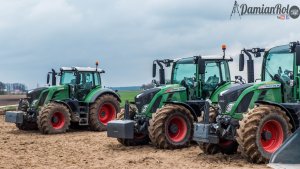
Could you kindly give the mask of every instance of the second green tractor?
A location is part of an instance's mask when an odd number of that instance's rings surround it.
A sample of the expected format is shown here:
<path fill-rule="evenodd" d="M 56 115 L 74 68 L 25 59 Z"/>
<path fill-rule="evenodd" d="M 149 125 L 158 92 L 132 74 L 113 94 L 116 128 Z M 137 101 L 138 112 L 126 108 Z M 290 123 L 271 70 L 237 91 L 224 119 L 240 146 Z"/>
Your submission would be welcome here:
<path fill-rule="evenodd" d="M 155 60 L 153 66 L 153 77 L 155 77 L 157 64 L 160 67 L 159 72 L 160 79 L 157 87 L 146 90 L 135 97 L 135 101 L 125 106 L 125 109 L 122 109 L 117 119 L 108 123 L 108 136 L 117 138 L 120 143 L 126 146 L 142 145 L 151 142 L 158 148 L 169 149 L 180 148 L 189 146 L 193 133 L 193 123 L 198 121 L 201 116 L 201 112 L 194 113 L 186 107 L 182 106 L 179 102 L 184 102 L 188 100 L 204 100 L 209 99 L 216 106 L 218 102 L 218 95 L 232 86 L 228 64 L 232 59 L 225 58 L 225 47 L 223 46 L 224 56 L 198 56 L 173 60 Z M 172 65 L 171 80 L 169 84 L 165 84 L 165 73 L 164 66 L 168 67 Z M 171 104 L 178 101 L 178 105 Z M 164 109 L 160 108 L 164 105 Z"/>

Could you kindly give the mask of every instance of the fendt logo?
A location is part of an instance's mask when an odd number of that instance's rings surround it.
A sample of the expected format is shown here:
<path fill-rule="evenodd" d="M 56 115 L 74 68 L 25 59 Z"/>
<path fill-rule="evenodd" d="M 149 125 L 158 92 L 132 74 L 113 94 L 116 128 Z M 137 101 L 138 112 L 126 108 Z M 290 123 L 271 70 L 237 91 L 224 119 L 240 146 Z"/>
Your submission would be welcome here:
<path fill-rule="evenodd" d="M 234 4 L 230 17 L 231 20 L 232 16 L 237 15 L 241 19 L 242 16 L 247 15 L 276 15 L 278 19 L 285 20 L 290 19 L 290 18 L 294 19 L 298 18 L 300 14 L 300 10 L 298 6 L 287 4 L 286 5 L 278 4 L 272 6 L 268 6 L 264 4 L 263 4 L 260 6 L 252 6 L 245 4 L 241 4 L 240 6 L 236 0 L 234 3 Z"/>

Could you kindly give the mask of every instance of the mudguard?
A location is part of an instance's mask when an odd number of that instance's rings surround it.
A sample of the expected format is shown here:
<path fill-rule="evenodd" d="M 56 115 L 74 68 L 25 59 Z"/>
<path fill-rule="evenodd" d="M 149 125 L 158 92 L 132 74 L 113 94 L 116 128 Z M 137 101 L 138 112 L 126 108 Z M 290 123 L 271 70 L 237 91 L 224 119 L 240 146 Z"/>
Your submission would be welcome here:
<path fill-rule="evenodd" d="M 121 102 L 121 100 L 119 94 L 112 90 L 113 89 L 104 88 L 100 90 L 99 90 L 93 95 L 89 101 L 89 102 L 93 102 L 100 96 L 104 94 L 110 94 L 116 97 L 119 102 Z"/>
<path fill-rule="evenodd" d="M 196 112 L 200 112 L 201 112 L 201 108 L 200 110 L 197 110 L 197 107 L 192 106 L 187 103 L 183 102 L 175 101 L 169 101 L 167 102 L 163 102 L 166 104 L 173 104 L 182 106 L 186 108 L 191 112 L 194 119 L 194 122 L 198 122 L 198 117 L 202 114 L 200 113 L 200 114 Z"/>

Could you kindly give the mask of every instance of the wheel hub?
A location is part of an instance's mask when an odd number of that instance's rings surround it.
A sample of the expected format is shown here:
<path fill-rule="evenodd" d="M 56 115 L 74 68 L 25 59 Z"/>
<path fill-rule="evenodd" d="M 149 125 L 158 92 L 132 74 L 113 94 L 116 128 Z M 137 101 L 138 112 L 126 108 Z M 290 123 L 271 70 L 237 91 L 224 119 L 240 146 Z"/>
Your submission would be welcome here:
<path fill-rule="evenodd" d="M 175 124 L 171 124 L 169 128 L 169 130 L 172 134 L 176 134 L 178 131 L 178 126 Z"/>
<path fill-rule="evenodd" d="M 260 132 L 260 141 L 263 148 L 266 152 L 271 153 L 275 152 L 282 144 L 284 140 L 284 132 L 281 123 L 275 120 L 268 120 L 270 121 L 266 121 L 263 125 Z"/>
<path fill-rule="evenodd" d="M 52 117 L 52 122 L 54 123 L 58 123 L 59 120 L 58 117 L 54 116 L 56 117 Z"/>
<path fill-rule="evenodd" d="M 100 113 L 100 117 L 103 118 L 105 117 L 106 113 L 107 112 L 103 111 Z"/>
<path fill-rule="evenodd" d="M 267 141 L 271 139 L 272 137 L 272 133 L 269 131 L 263 131 L 261 134 L 262 139 L 265 141 Z"/>

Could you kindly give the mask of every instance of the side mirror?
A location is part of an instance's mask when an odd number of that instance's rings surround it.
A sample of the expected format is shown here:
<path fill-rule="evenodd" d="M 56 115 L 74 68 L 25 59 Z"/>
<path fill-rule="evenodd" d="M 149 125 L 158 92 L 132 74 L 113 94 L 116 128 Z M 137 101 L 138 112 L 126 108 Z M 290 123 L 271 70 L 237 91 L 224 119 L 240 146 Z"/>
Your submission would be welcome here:
<path fill-rule="evenodd" d="M 152 77 L 154 78 L 156 75 L 156 65 L 157 64 L 153 63 L 153 66 L 152 69 L 153 67 L 152 72 Z"/>
<path fill-rule="evenodd" d="M 296 61 L 296 65 L 299 66 L 300 66 L 300 45 L 297 45 L 295 48 Z"/>
<path fill-rule="evenodd" d="M 48 72 L 47 77 L 47 84 L 51 83 L 50 82 L 50 74 Z"/>
<path fill-rule="evenodd" d="M 198 73 L 201 74 L 205 74 L 205 60 L 204 60 L 200 58 L 198 60 Z"/>
<path fill-rule="evenodd" d="M 244 69 L 244 54 L 241 53 L 239 56 L 239 71 L 243 71 Z"/>

